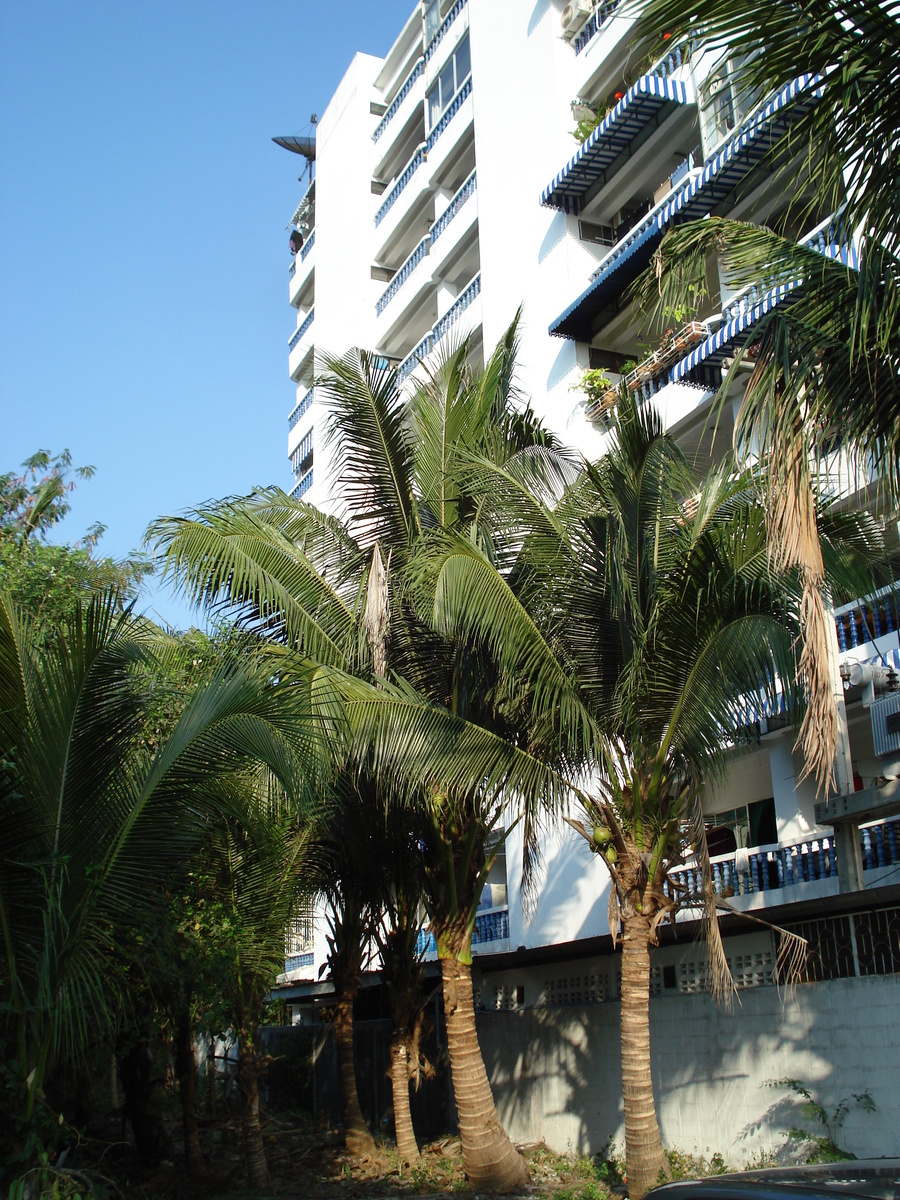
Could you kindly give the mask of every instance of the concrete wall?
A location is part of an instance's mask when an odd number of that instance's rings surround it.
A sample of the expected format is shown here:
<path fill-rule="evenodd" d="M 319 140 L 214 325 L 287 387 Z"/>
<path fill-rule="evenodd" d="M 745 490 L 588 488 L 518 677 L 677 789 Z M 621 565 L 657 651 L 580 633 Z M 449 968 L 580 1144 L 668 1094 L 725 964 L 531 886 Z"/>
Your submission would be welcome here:
<path fill-rule="evenodd" d="M 719 1011 L 706 995 L 666 996 L 651 1000 L 652 1071 L 663 1140 L 667 1146 L 705 1155 L 720 1151 L 730 1165 L 741 1166 L 763 1150 L 777 1150 L 785 1145 L 784 1127 L 799 1123 L 799 1108 L 784 1091 L 762 1086 L 770 1078 L 793 1077 L 810 1086 L 829 1108 L 854 1092 L 870 1091 L 879 1111 L 870 1116 L 851 1110 L 839 1142 L 859 1156 L 900 1155 L 900 1029 L 896 1020 L 900 998 L 900 975 L 831 981 L 799 986 L 793 996 L 780 995 L 774 986 L 742 991 L 740 1004 L 731 1015 Z M 546 1142 L 556 1152 L 596 1153 L 612 1138 L 621 1148 L 624 1139 L 618 1033 L 619 1003 L 479 1014 L 478 1033 L 501 1119 L 516 1142 Z"/>

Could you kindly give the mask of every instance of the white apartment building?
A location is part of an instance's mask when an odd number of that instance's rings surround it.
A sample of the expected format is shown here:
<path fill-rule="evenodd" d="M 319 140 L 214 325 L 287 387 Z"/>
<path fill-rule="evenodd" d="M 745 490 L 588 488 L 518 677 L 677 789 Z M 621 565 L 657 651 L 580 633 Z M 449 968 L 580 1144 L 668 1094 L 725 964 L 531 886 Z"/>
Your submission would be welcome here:
<path fill-rule="evenodd" d="M 538 414 L 567 442 L 593 458 L 603 450 L 604 429 L 586 417 L 577 388 L 583 369 L 599 366 L 655 404 L 686 450 L 710 455 L 729 444 L 745 377 L 735 370 L 714 446 L 707 420 L 713 395 L 760 314 L 790 294 L 733 293 L 723 278 L 718 296 L 667 333 L 647 327 L 623 292 L 644 268 L 669 225 L 713 213 L 764 222 L 853 265 L 853 252 L 826 211 L 807 228 L 793 228 L 784 185 L 760 168 L 773 136 L 787 129 L 801 107 L 815 103 L 815 82 L 806 76 L 742 112 L 727 74 L 709 77 L 710 64 L 674 37 L 656 46 L 634 44 L 634 23 L 617 0 L 421 0 L 384 59 L 357 53 L 316 127 L 315 175 L 291 220 L 304 242 L 290 265 L 289 299 L 298 316 L 289 345 L 289 373 L 297 389 L 287 437 L 296 494 L 328 509 L 332 471 L 314 388 L 317 354 L 362 346 L 385 356 L 408 380 L 452 332 L 471 334 L 476 347 L 491 350 L 522 305 L 520 382 Z M 792 749 L 794 735 L 778 712 L 747 712 L 755 737 L 735 755 L 733 777 L 704 804 L 722 852 L 713 856 L 717 887 L 738 908 L 765 909 L 810 936 L 810 980 L 895 976 L 900 969 L 900 786 L 883 782 L 898 773 L 900 738 L 890 714 L 900 710 L 892 669 L 900 667 L 897 596 L 889 592 L 836 613 L 836 647 L 845 685 L 854 793 L 824 810 Z M 526 916 L 520 897 L 521 843 L 513 833 L 486 889 L 474 936 L 484 1009 L 530 1009 L 616 1000 L 618 981 L 607 921 L 608 877 L 571 831 L 555 830 L 545 840 L 546 879 L 536 912 Z M 704 955 L 698 944 L 670 939 L 657 951 L 654 988 L 661 998 L 691 994 L 702 986 Z M 773 983 L 774 942 L 767 929 L 730 934 L 727 945 L 740 989 Z M 312 1000 L 325 946 L 317 933 L 288 964 L 297 999 Z M 607 113 L 581 146 L 570 132 L 587 104 Z M 556 1142 L 575 1146 L 581 1135 L 560 1115 Z M 662 1102 L 661 1119 L 676 1128 L 680 1105 Z"/>

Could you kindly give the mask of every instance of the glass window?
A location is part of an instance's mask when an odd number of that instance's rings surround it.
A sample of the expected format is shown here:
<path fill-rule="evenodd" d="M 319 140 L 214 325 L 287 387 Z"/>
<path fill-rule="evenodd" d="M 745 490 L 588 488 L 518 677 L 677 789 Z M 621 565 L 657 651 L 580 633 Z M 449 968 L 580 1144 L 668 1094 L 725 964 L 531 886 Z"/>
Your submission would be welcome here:
<path fill-rule="evenodd" d="M 453 60 L 451 59 L 447 64 L 441 73 L 440 78 L 441 109 L 442 111 L 447 107 L 455 92 Z"/>
<path fill-rule="evenodd" d="M 425 42 L 426 46 L 432 41 L 440 24 L 440 5 L 439 0 L 425 0 L 424 14 L 425 20 Z"/>
<path fill-rule="evenodd" d="M 439 118 L 441 113 L 440 94 L 440 81 L 437 81 L 428 94 L 428 119 L 429 129 L 433 128 Z"/>
<path fill-rule="evenodd" d="M 461 43 L 456 52 L 455 58 L 456 62 L 456 88 L 458 89 L 470 73 L 471 67 L 470 47 L 468 33 Z"/>

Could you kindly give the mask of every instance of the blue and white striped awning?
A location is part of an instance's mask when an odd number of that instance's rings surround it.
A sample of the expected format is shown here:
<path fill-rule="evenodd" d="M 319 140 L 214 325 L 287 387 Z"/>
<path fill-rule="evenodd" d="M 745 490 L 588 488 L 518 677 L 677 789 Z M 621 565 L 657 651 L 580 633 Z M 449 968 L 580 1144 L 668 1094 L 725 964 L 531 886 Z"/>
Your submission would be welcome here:
<path fill-rule="evenodd" d="M 657 126 L 679 106 L 694 102 L 693 94 L 686 83 L 651 74 L 640 77 L 585 141 L 577 152 L 542 193 L 540 204 L 576 214 L 584 207 L 585 197 L 596 185 L 600 184 L 615 161 L 632 147 L 635 140 L 650 126 Z"/>
<path fill-rule="evenodd" d="M 611 318 L 615 310 L 615 302 L 629 284 L 633 282 L 648 264 L 663 232 L 656 221 L 651 221 L 640 233 L 624 246 L 617 247 L 604 261 L 588 288 L 548 327 L 551 335 L 589 342 L 596 331 L 604 322 L 601 314 L 608 310 Z"/>
<path fill-rule="evenodd" d="M 612 302 L 649 262 L 653 250 L 669 225 L 711 214 L 732 196 L 738 186 L 763 159 L 794 121 L 814 104 L 819 96 L 818 77 L 806 74 L 785 86 L 745 124 L 699 173 L 644 219 L 646 227 L 631 242 L 619 243 L 605 258 L 589 286 L 548 328 L 551 335 L 589 341 L 615 312 Z M 622 270 L 627 261 L 630 268 Z"/>
<path fill-rule="evenodd" d="M 678 382 L 701 364 L 714 365 L 720 363 L 748 340 L 753 325 L 763 316 L 779 304 L 798 285 L 790 284 L 780 286 L 766 294 L 761 301 L 740 313 L 733 319 L 724 324 L 712 335 L 693 349 L 690 354 L 675 364 L 670 371 L 669 377 L 672 382 Z"/>
<path fill-rule="evenodd" d="M 821 94 L 817 76 L 806 74 L 788 84 L 742 126 L 732 139 L 707 163 L 703 170 L 672 198 L 661 216 L 662 224 L 674 220 L 694 219 L 712 213 L 723 200 L 727 199 L 750 171 L 760 163 L 795 121 L 815 104 Z"/>

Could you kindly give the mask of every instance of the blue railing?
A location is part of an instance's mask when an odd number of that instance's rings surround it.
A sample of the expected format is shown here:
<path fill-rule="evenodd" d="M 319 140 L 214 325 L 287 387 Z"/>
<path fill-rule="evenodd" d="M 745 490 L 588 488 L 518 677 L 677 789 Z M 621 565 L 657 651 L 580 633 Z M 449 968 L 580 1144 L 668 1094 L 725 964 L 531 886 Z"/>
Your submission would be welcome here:
<path fill-rule="evenodd" d="M 314 308 L 311 308 L 308 314 L 300 326 L 297 328 L 289 341 L 289 351 L 292 351 L 300 340 L 312 325 L 314 318 Z"/>
<path fill-rule="evenodd" d="M 474 946 L 509 938 L 509 923 L 508 908 L 477 914 L 472 935 L 472 945 Z M 416 947 L 416 955 L 437 951 L 435 935 L 422 929 L 417 936 Z"/>
<path fill-rule="evenodd" d="M 315 230 L 313 230 L 308 237 L 301 249 L 299 256 L 301 261 L 304 261 L 315 244 Z"/>
<path fill-rule="evenodd" d="M 436 51 L 441 41 L 459 14 L 465 6 L 467 0 L 457 0 L 454 4 L 435 33 L 435 34 L 425 51 L 424 60 L 427 63 Z"/>
<path fill-rule="evenodd" d="M 407 185 L 418 167 L 425 161 L 426 153 L 426 148 L 424 144 L 419 146 L 403 173 L 389 193 L 387 198 L 378 210 L 375 216 L 375 227 L 379 225 Z"/>
<path fill-rule="evenodd" d="M 424 257 L 428 256 L 430 245 L 430 238 L 426 237 L 415 249 L 392 279 L 388 287 L 376 303 L 376 315 L 380 315 L 390 301 L 397 293 Z"/>
<path fill-rule="evenodd" d="M 472 90 L 471 76 L 464 83 L 459 89 L 438 122 L 429 134 L 426 144 L 426 152 L 430 152 L 438 139 L 447 127 L 452 119 L 460 109 Z"/>
<path fill-rule="evenodd" d="M 289 494 L 291 498 L 298 499 L 305 495 L 311 487 L 313 483 L 313 475 L 314 469 L 310 469 L 292 489 Z"/>
<path fill-rule="evenodd" d="M 449 310 L 435 325 L 432 330 L 433 344 L 436 345 L 462 315 L 480 293 L 481 287 L 480 273 L 471 282 L 460 295 Z"/>
<path fill-rule="evenodd" d="M 404 100 L 411 90 L 415 82 L 423 74 L 425 58 L 419 58 L 410 74 L 386 111 L 372 136 L 372 140 L 377 143 Z"/>
<path fill-rule="evenodd" d="M 573 44 L 576 55 L 580 54 L 590 41 L 619 7 L 620 0 L 607 0 L 607 2 L 597 5 L 592 16 L 576 38 Z"/>
<path fill-rule="evenodd" d="M 313 402 L 315 388 L 311 387 L 297 404 L 289 415 L 289 432 L 293 429 L 308 410 Z"/>
<path fill-rule="evenodd" d="M 291 955 L 285 958 L 285 972 L 289 972 L 301 968 L 308 967 L 314 965 L 314 952 L 306 952 L 301 954 Z"/>
<path fill-rule="evenodd" d="M 398 382 L 403 382 L 412 372 L 419 363 L 431 352 L 434 343 L 433 335 L 430 330 L 421 341 L 403 361 L 398 368 Z"/>
<path fill-rule="evenodd" d="M 466 202 L 474 193 L 476 189 L 476 175 L 474 171 L 452 199 L 447 207 L 432 227 L 429 235 L 430 243 L 433 247 L 435 242 L 445 230 Z"/>
<path fill-rule="evenodd" d="M 900 629 L 900 623 L 898 611 L 898 594 L 890 588 L 881 594 L 861 602 L 836 614 L 835 618 L 838 640 L 841 652 L 856 648 L 884 635 Z"/>
<path fill-rule="evenodd" d="M 751 849 L 746 856 L 746 870 L 737 870 L 735 855 L 719 856 L 711 861 L 714 891 L 721 895 L 741 895 L 769 891 L 777 891 L 797 884 L 837 878 L 837 854 L 834 834 L 825 833 L 785 846 Z M 900 861 L 900 819 L 893 818 L 860 830 L 860 847 L 865 871 L 895 865 Z M 686 887 L 690 896 L 702 895 L 702 878 L 699 866 L 688 866 L 670 872 L 669 879 Z"/>
<path fill-rule="evenodd" d="M 289 269 L 289 278 L 294 276 L 296 269 L 296 257 L 291 262 Z"/>

